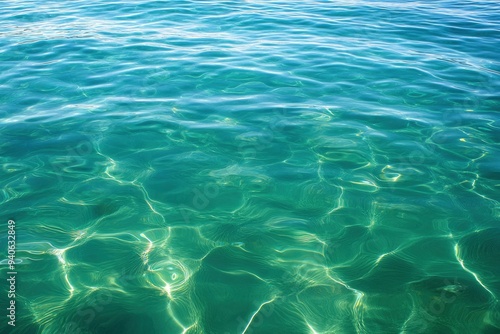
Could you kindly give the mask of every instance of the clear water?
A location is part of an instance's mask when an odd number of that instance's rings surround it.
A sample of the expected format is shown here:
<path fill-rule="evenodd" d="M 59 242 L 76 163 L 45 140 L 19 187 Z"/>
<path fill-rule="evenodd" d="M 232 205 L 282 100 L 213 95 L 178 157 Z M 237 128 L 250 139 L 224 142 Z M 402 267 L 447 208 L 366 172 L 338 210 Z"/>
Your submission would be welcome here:
<path fill-rule="evenodd" d="M 17 249 L 16 328 L 7 325 L 6 310 L 0 326 L 1 333 L 203 333 L 212 334 L 287 333 L 500 333 L 500 61 L 500 7 L 497 1 L 220 1 L 21 1 L 3 2 L 0 11 L 0 128 L 2 259 L 7 257 L 7 220 L 16 220 Z M 2 310 L 8 306 L 6 281 L 8 268 L 2 261 Z"/>

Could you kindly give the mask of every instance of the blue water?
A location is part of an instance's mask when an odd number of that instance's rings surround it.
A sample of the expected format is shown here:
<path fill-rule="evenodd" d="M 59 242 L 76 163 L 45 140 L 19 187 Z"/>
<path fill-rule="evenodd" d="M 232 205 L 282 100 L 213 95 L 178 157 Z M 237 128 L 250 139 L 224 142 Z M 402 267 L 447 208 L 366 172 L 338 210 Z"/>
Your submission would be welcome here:
<path fill-rule="evenodd" d="M 82 334 L 121 333 L 209 334 L 392 333 L 500 333 L 500 56 L 500 4 L 495 1 L 258 1 L 56 1 L 22 0 L 2 3 L 0 13 L 0 142 L 1 282 L 1 333 Z M 9 218 L 16 223 L 16 326 L 8 325 L 7 244 Z"/>

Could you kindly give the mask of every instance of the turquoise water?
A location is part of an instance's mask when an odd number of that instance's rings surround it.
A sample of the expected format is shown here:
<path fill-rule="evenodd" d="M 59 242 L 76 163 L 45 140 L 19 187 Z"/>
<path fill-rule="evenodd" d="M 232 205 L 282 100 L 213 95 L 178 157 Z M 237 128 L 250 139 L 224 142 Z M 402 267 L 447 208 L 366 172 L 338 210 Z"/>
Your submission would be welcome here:
<path fill-rule="evenodd" d="M 211 1 L 20 1 L 3 3 L 0 12 L 0 157 L 1 253 L 7 259 L 8 219 L 16 221 L 16 327 L 9 325 L 5 310 L 0 325 L 1 333 L 184 333 L 189 334 L 312 333 L 500 333 L 500 60 L 500 5 L 495 1 Z M 1 309 L 7 309 L 7 260 L 1 261 Z"/>

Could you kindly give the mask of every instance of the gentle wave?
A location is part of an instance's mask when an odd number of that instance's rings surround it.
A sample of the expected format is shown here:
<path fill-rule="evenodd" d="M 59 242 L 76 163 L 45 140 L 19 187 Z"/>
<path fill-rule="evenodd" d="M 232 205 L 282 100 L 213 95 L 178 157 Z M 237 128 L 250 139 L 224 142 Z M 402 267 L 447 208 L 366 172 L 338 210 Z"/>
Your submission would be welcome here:
<path fill-rule="evenodd" d="M 96 1 L 17 1 L 2 6 L 0 41 L 0 120 L 1 204 L 4 220 L 16 220 L 18 285 L 16 333 L 211 333 L 500 333 L 499 228 L 500 127 L 499 9 L 495 1 L 394 2 L 390 1 L 180 1 Z M 7 277 L 7 262 L 1 260 L 3 277 Z M 0 324 L 2 331 L 10 329 L 5 318 Z"/>

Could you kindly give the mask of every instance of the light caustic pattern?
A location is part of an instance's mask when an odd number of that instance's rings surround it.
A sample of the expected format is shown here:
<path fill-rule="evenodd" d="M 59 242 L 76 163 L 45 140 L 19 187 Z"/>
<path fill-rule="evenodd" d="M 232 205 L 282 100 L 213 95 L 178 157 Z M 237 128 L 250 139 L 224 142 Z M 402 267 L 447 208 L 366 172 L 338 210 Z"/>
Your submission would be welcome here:
<path fill-rule="evenodd" d="M 176 1 L 15 1 L 0 8 L 0 102 L 1 221 L 16 220 L 18 283 L 16 333 L 179 333 L 232 334 L 269 333 L 495 333 L 500 331 L 500 203 L 500 119 L 499 8 L 495 1 L 372 2 L 366 1 Z M 0 333 L 7 329 L 6 321 L 0 322 Z M 6 260 L 0 270 L 6 277 Z"/>

